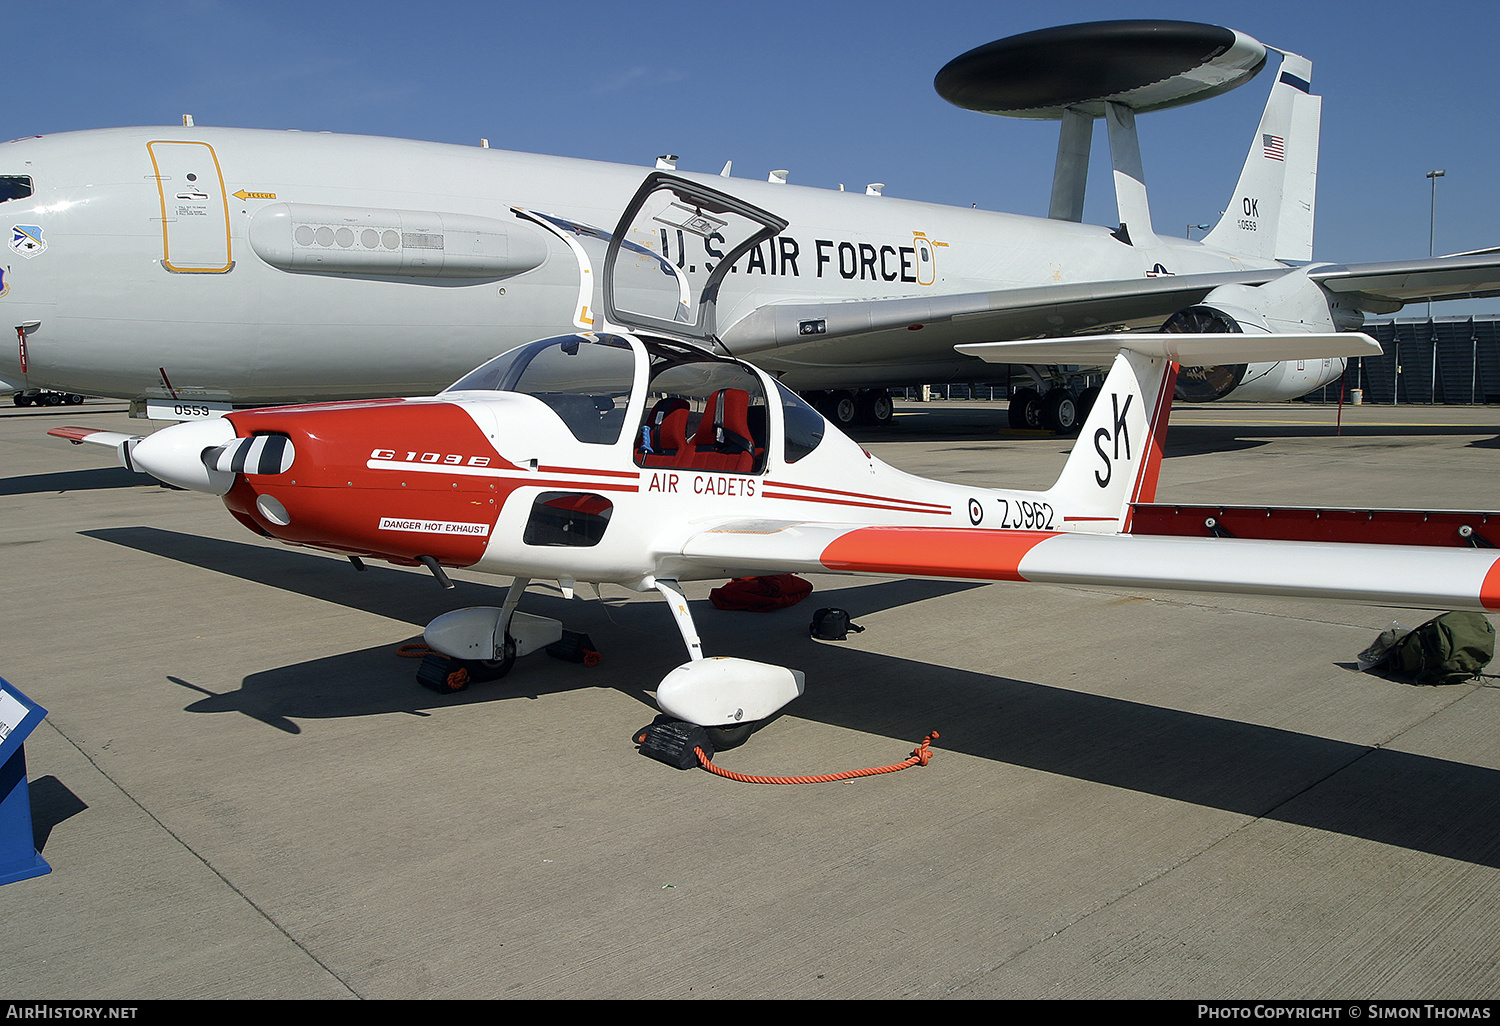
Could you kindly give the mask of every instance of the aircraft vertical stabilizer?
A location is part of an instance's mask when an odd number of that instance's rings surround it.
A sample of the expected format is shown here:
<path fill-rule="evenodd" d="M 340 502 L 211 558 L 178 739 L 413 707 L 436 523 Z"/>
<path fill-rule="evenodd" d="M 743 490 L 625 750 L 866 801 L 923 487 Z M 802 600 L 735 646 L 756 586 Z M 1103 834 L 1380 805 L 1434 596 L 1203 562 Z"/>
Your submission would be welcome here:
<path fill-rule="evenodd" d="M 1206 245 L 1242 255 L 1295 262 L 1312 260 L 1318 142 L 1321 116 L 1321 97 L 1310 94 L 1311 61 L 1294 54 L 1284 52 L 1281 66 L 1231 200 L 1218 225 L 1202 240 Z"/>
<path fill-rule="evenodd" d="M 1064 514 L 1067 529 L 1091 532 L 1116 532 L 1128 530 L 1131 503 L 1154 501 L 1164 439 L 1171 406 L 1177 365 L 1169 360 L 1123 349 L 1118 353 L 1057 482 L 1047 495 Z"/>

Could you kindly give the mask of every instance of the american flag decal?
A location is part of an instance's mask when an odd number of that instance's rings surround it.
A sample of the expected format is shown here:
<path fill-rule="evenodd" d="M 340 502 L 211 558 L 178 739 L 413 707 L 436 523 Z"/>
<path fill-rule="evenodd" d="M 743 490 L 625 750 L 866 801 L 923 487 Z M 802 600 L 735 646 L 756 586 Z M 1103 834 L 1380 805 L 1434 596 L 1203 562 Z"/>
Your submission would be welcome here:
<path fill-rule="evenodd" d="M 1284 161 L 1285 155 L 1284 138 L 1264 133 L 1262 136 L 1265 158 Z"/>

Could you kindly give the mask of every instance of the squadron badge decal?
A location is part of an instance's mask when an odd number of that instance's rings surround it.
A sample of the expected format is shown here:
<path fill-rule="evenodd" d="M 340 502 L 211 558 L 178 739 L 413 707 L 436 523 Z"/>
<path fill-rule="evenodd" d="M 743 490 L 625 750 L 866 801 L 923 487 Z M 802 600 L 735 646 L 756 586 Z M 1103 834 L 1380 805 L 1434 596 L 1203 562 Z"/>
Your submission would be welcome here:
<path fill-rule="evenodd" d="M 47 248 L 47 244 L 42 238 L 42 230 L 39 226 L 29 225 L 14 225 L 11 230 L 10 248 L 15 252 L 28 259 L 37 256 Z"/>

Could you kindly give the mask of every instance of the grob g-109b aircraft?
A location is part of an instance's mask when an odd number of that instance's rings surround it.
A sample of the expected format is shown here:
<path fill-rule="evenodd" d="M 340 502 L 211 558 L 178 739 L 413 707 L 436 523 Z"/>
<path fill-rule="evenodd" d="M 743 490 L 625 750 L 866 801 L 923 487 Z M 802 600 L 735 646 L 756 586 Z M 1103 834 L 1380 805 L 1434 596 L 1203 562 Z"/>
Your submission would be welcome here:
<path fill-rule="evenodd" d="M 487 362 L 435 397 L 314 404 L 248 411 L 168 427 L 144 438 L 82 428 L 56 428 L 53 435 L 117 446 L 122 462 L 174 485 L 219 495 L 239 522 L 265 536 L 346 555 L 428 567 L 441 582 L 450 566 L 514 576 L 503 606 L 455 609 L 426 626 L 427 642 L 482 680 L 505 674 L 518 657 L 562 638 L 561 622 L 516 611 L 530 579 L 557 579 L 568 596 L 579 581 L 659 591 L 668 601 L 690 657 L 657 687 L 656 701 L 668 716 L 714 730 L 715 744 L 734 743 L 804 690 L 801 672 L 744 658 L 705 658 L 681 581 L 805 571 L 986 581 L 1077 583 L 1301 596 L 1420 607 L 1500 608 L 1500 552 L 1469 546 L 1500 542 L 1500 522 L 1485 514 L 1203 510 L 1152 506 L 1178 364 L 1192 366 L 1231 360 L 1336 358 L 1379 351 L 1362 333 L 1132 333 L 966 347 L 979 359 L 1110 364 L 1102 389 L 1055 487 L 1041 492 L 953 485 L 900 472 L 874 458 L 764 370 L 714 352 L 717 306 L 731 261 L 786 230 L 785 219 L 688 179 L 654 172 L 628 206 L 604 255 L 597 329 L 529 342 Z M 723 241 L 724 258 L 709 275 L 693 277 L 626 240 L 659 227 Z"/>
<path fill-rule="evenodd" d="M 11 232 L 0 284 L 0 308 L 12 342 L 0 345 L 0 379 L 10 385 L 149 401 L 154 417 L 183 418 L 259 403 L 430 393 L 496 353 L 544 335 L 596 328 L 594 282 L 614 218 L 642 177 L 638 167 L 441 144 L 325 134 L 187 127 L 108 129 L 30 138 L 0 145 L 0 217 Z M 1201 243 L 1153 233 L 1134 115 L 1203 98 L 1245 82 L 1267 63 L 1267 47 L 1231 29 L 1177 22 L 1129 21 L 1051 29 L 1002 40 L 955 59 L 936 80 L 943 96 L 974 109 L 1062 122 L 1050 218 L 1036 218 L 726 177 L 683 175 L 779 212 L 789 224 L 741 256 L 721 284 L 715 349 L 750 360 L 846 423 L 862 408 L 877 421 L 890 415 L 888 385 L 993 379 L 1006 371 L 954 351 L 954 345 L 1129 330 L 1277 333 L 1358 328 L 1365 312 L 1391 312 L 1405 302 L 1497 294 L 1500 257 L 1462 257 L 1357 267 L 1311 264 L 1319 101 L 1309 90 L 1310 62 L 1285 54 L 1226 215 Z M 1292 398 L 1339 374 L 1343 361 L 1235 363 L 1183 374 L 1184 398 Z M 692 278 L 709 274 L 728 254 L 720 236 L 654 222 L 627 240 Z M 1113 228 L 1081 224 L 1092 125 L 1107 122 L 1120 223 Z M 1017 420 L 1068 428 L 1089 400 L 1063 387 L 1019 397 Z M 1031 364 L 1041 386 L 1059 376 Z"/>

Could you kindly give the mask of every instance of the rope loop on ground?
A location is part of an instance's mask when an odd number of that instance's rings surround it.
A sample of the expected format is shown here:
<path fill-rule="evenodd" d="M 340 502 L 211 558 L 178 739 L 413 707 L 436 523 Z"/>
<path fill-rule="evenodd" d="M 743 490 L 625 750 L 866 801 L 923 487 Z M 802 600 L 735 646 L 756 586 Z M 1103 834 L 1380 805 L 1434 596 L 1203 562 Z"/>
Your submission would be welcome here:
<path fill-rule="evenodd" d="M 894 772 L 916 765 L 926 766 L 932 757 L 931 742 L 941 736 L 934 730 L 921 742 L 907 759 L 889 766 L 868 768 L 814 776 L 784 777 L 757 776 L 742 774 L 716 766 L 704 753 L 700 746 L 694 749 L 700 765 L 711 773 L 742 782 L 766 784 L 798 784 L 831 782 Z"/>

